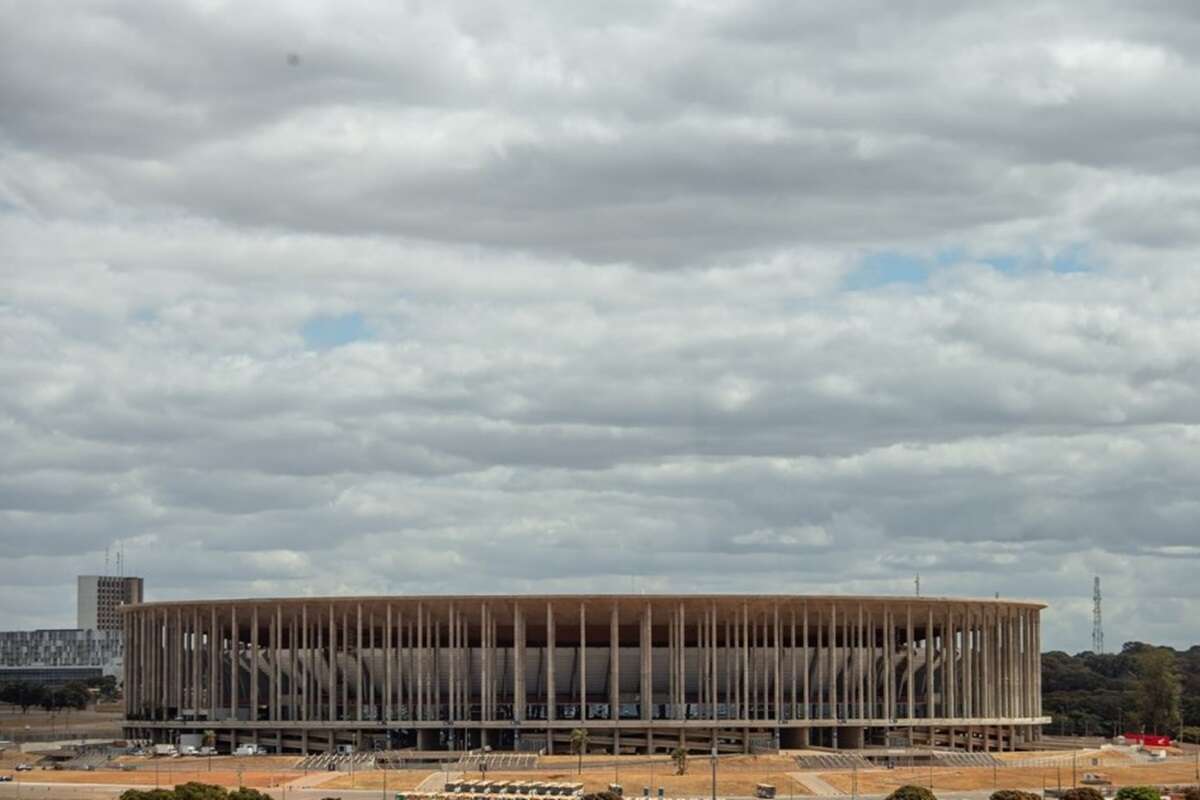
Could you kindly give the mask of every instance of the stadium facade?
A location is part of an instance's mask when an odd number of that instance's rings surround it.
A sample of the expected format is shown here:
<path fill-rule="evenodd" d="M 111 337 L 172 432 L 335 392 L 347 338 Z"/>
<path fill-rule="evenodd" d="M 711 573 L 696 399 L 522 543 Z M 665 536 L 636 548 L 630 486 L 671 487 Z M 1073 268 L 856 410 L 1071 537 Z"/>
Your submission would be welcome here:
<path fill-rule="evenodd" d="M 349 743 L 357 747 L 430 749 L 476 747 L 567 752 L 572 729 L 586 728 L 591 750 L 639 752 L 685 748 L 706 753 L 714 743 L 724 752 L 808 746 L 924 745 L 977 750 L 1010 749 L 1040 738 L 1042 715 L 1040 676 L 1040 603 L 956 598 L 761 595 L 599 596 L 393 596 L 185 601 L 124 606 L 126 735 L 165 743 L 186 732 L 213 730 L 222 749 L 252 742 L 280 752 L 314 752 Z"/>

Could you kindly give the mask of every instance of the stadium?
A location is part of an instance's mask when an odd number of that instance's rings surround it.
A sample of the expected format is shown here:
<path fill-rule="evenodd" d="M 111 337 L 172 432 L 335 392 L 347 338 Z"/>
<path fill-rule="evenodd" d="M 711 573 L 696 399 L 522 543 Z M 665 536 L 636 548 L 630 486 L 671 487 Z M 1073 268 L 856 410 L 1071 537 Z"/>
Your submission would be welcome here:
<path fill-rule="evenodd" d="M 1036 742 L 1045 723 L 1040 701 L 1040 603 L 994 599 L 775 595 L 657 595 L 523 596 L 389 596 L 182 601 L 135 604 L 123 607 L 126 737 L 172 743 L 181 733 L 211 733 L 221 751 L 252 743 L 279 753 L 411 748 L 421 751 L 490 747 L 494 750 L 568 753 L 573 730 L 585 728 L 590 752 L 648 753 L 684 748 L 694 752 L 759 752 L 783 748 L 946 747 L 972 751 L 1009 750 Z"/>

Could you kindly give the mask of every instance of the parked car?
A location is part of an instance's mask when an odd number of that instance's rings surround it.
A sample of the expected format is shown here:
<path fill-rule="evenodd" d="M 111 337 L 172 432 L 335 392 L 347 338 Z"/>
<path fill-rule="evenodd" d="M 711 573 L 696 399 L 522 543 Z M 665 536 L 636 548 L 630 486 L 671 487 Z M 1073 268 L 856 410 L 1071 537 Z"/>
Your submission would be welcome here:
<path fill-rule="evenodd" d="M 27 763 L 20 763 L 15 766 L 16 771 L 23 772 L 28 771 L 32 771 L 32 766 Z"/>
<path fill-rule="evenodd" d="M 14 778 L 10 775 L 4 774 L 6 775 L 0 775 L 0 782 L 11 782 Z"/>

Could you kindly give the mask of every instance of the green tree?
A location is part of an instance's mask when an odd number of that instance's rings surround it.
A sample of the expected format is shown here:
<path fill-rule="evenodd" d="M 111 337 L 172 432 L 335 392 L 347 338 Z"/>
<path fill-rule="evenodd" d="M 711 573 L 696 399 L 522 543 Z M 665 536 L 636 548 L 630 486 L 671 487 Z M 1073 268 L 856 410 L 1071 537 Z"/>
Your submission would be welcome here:
<path fill-rule="evenodd" d="M 1161 794 L 1158 788 L 1147 786 L 1130 786 L 1119 789 L 1116 795 L 1116 800 L 1161 800 Z"/>
<path fill-rule="evenodd" d="M 1169 733 L 1178 729 L 1181 718 L 1181 687 L 1174 652 L 1165 648 L 1154 648 L 1142 652 L 1138 655 L 1137 668 L 1138 681 L 1137 688 L 1138 715 L 1146 730 L 1156 733 Z"/>
<path fill-rule="evenodd" d="M 73 708 L 81 710 L 86 707 L 91 698 L 90 690 L 81 682 L 71 682 L 55 691 L 55 705 L 59 708 Z"/>
<path fill-rule="evenodd" d="M 586 752 L 589 741 L 589 736 L 587 730 L 583 728 L 577 728 L 572 730 L 570 739 L 572 752 L 578 755 L 578 771 L 581 775 L 582 769 L 582 756 Z"/>
<path fill-rule="evenodd" d="M 675 748 L 672 752 L 671 757 L 675 764 L 677 776 L 686 774 L 687 766 L 687 753 L 686 749 L 680 746 Z"/>
<path fill-rule="evenodd" d="M 909 785 L 898 787 L 885 800 L 936 800 L 936 796 L 928 787 Z"/>
<path fill-rule="evenodd" d="M 174 792 L 175 800 L 227 800 L 229 793 L 221 786 L 206 784 L 198 782 L 189 782 L 175 786 Z"/>
<path fill-rule="evenodd" d="M 1005 789 L 996 791 L 991 794 L 989 800 L 1040 800 L 1039 794 L 1017 790 Z"/>
<path fill-rule="evenodd" d="M 271 796 L 252 788 L 248 787 L 243 787 L 229 793 L 228 800 L 272 800 Z M 332 798 L 326 800 L 340 800 L 337 798 Z"/>
<path fill-rule="evenodd" d="M 1062 795 L 1062 800 L 1105 800 L 1103 794 L 1095 788 L 1089 787 L 1077 787 L 1067 791 Z"/>
<path fill-rule="evenodd" d="M 44 691 L 44 687 L 23 681 L 17 681 L 5 685 L 0 692 L 0 701 L 21 707 L 22 714 L 27 713 L 28 709 L 33 706 L 40 705 Z"/>
<path fill-rule="evenodd" d="M 112 700 L 116 698 L 118 694 L 117 678 L 111 674 L 87 679 L 86 686 L 91 689 L 95 689 L 101 698 L 105 700 Z"/>

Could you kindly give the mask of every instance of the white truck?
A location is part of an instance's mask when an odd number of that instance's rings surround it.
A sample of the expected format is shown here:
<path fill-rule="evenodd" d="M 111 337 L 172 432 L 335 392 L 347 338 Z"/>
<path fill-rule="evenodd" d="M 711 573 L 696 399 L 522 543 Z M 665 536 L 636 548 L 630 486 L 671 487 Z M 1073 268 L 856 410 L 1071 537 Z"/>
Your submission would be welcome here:
<path fill-rule="evenodd" d="M 155 744 L 153 748 L 153 755 L 157 757 L 174 757 L 179 755 L 178 750 L 174 744 Z"/>
<path fill-rule="evenodd" d="M 254 744 L 243 744 L 238 746 L 234 752 L 234 755 L 239 756 L 251 756 L 262 755 L 266 753 L 265 748 Z"/>

